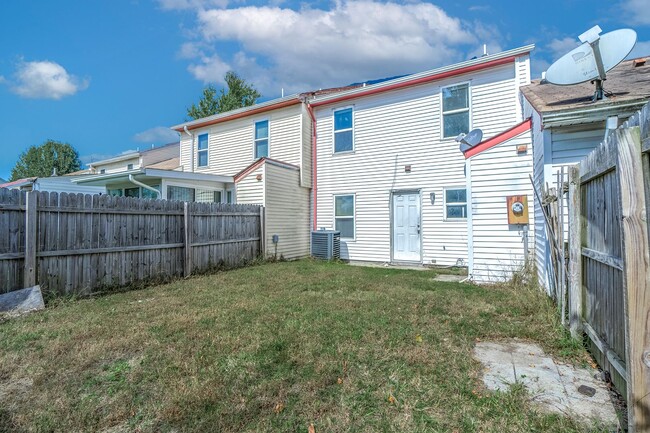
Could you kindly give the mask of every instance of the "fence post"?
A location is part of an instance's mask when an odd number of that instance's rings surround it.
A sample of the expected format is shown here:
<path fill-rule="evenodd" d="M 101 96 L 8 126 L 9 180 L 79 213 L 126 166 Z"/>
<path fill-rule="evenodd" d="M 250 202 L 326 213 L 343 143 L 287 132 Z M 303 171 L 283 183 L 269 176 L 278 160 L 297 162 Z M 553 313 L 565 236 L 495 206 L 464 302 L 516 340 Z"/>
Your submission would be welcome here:
<path fill-rule="evenodd" d="M 36 255 L 37 241 L 36 237 L 37 233 L 37 201 L 38 191 L 29 191 L 26 195 L 25 228 L 25 243 L 24 274 L 24 288 L 32 287 L 36 285 L 37 267 Z"/>
<path fill-rule="evenodd" d="M 580 168 L 578 164 L 569 168 L 569 204 L 568 208 L 569 228 L 569 291 L 568 295 L 569 313 L 569 325 L 571 334 L 574 339 L 582 340 L 582 312 L 583 296 L 582 273 L 582 230 L 580 184 Z"/>
<path fill-rule="evenodd" d="M 266 258 L 266 227 L 265 210 L 265 206 L 260 206 L 260 217 L 259 215 L 260 221 L 260 254 L 262 258 Z"/>
<path fill-rule="evenodd" d="M 191 229 L 192 231 L 191 222 L 191 217 L 189 205 L 191 205 L 187 202 L 184 202 L 184 276 L 188 278 L 191 274 L 192 268 L 192 246 Z"/>
<path fill-rule="evenodd" d="M 650 357 L 650 263 L 647 227 L 645 219 L 645 197 L 644 197 L 640 131 L 640 127 L 623 127 L 615 131 L 618 144 L 617 161 L 617 170 L 619 175 L 621 214 L 622 219 L 621 226 L 623 238 L 624 279 L 625 337 L 626 346 L 627 392 L 629 432 L 650 432 Z"/>

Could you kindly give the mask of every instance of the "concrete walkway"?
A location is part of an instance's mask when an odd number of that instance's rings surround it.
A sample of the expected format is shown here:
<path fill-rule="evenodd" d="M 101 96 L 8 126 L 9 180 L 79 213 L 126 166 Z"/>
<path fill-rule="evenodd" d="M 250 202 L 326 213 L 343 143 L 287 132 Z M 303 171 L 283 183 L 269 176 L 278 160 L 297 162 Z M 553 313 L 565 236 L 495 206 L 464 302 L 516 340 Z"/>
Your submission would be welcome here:
<path fill-rule="evenodd" d="M 594 378 L 597 372 L 595 369 L 579 368 L 557 363 L 536 344 L 516 342 L 499 343 L 491 342 L 478 342 L 474 350 L 474 357 L 485 365 L 483 381 L 486 387 L 491 390 L 508 391 L 510 385 L 517 383 L 523 384 L 529 392 L 531 402 L 544 411 L 569 416 L 577 420 L 597 422 L 606 426 L 616 426 L 618 421 L 606 384 Z"/>

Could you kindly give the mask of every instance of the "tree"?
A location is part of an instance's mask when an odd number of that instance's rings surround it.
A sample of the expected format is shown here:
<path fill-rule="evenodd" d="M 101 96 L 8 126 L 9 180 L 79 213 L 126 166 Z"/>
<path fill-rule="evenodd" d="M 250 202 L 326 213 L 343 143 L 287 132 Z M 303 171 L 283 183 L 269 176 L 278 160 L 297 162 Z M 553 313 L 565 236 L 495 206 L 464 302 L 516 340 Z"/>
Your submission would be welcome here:
<path fill-rule="evenodd" d="M 253 105 L 261 95 L 254 87 L 238 76 L 235 72 L 230 71 L 225 74 L 224 78 L 227 87 L 227 91 L 222 88 L 218 97 L 216 89 L 212 84 L 203 89 L 203 95 L 197 105 L 193 104 L 187 110 L 187 114 L 190 119 L 197 119 L 232 110 Z"/>
<path fill-rule="evenodd" d="M 52 175 L 55 168 L 58 175 L 62 175 L 76 171 L 81 168 L 81 164 L 78 153 L 70 144 L 47 139 L 42 145 L 33 145 L 21 154 L 13 169 L 11 171 L 11 181 L 28 177 L 47 177 Z"/>

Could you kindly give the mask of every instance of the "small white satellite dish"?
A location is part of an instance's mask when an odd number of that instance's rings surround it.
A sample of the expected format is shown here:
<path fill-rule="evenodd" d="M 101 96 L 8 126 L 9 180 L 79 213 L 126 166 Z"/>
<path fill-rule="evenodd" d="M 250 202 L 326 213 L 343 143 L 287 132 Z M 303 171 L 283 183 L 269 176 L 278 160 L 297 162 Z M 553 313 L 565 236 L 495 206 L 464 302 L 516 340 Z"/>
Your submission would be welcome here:
<path fill-rule="evenodd" d="M 473 130 L 466 134 L 462 133 L 456 137 L 456 141 L 460 143 L 460 152 L 464 153 L 481 142 L 483 134 L 481 129 L 473 129 Z"/>
<path fill-rule="evenodd" d="M 551 65 L 545 75 L 546 81 L 558 85 L 570 85 L 594 80 L 596 84 L 596 90 L 593 100 L 604 99 L 603 83 L 606 79 L 606 73 L 620 63 L 632 51 L 637 39 L 636 31 L 629 29 L 619 29 L 600 36 L 601 30 L 599 26 L 595 26 L 578 37 L 583 44 L 566 54 Z"/>

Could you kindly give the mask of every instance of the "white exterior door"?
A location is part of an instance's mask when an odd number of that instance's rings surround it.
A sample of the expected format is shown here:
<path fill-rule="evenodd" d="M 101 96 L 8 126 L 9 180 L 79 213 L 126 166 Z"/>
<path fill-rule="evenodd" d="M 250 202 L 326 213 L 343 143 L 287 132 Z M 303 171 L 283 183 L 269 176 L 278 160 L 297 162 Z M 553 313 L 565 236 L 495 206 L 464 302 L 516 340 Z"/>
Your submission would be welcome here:
<path fill-rule="evenodd" d="M 421 262 L 421 244 L 420 235 L 421 231 L 420 222 L 420 209 L 421 201 L 419 192 L 397 192 L 393 194 L 393 201 L 392 205 L 393 211 L 393 240 L 392 244 L 393 252 L 393 260 L 400 261 L 406 261 Z"/>

